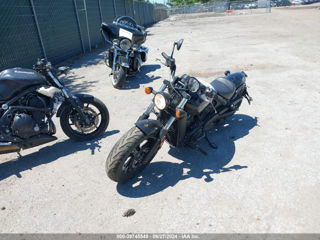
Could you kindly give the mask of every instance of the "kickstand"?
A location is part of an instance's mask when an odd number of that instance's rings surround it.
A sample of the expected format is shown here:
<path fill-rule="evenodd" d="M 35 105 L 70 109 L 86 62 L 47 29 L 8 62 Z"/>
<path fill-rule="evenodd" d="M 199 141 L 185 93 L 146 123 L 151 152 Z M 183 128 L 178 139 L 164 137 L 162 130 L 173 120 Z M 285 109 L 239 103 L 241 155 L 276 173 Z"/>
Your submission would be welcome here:
<path fill-rule="evenodd" d="M 188 148 L 189 146 L 190 148 L 198 151 L 204 155 L 207 156 L 207 152 L 206 152 L 197 145 L 192 143 L 187 144 Z"/>
<path fill-rule="evenodd" d="M 21 151 L 17 152 L 18 156 L 18 158 L 22 158 L 22 154 L 21 156 L 20 152 Z"/>
<path fill-rule="evenodd" d="M 215 143 L 210 141 L 207 135 L 208 134 L 205 134 L 205 138 L 206 140 L 210 146 L 211 147 L 214 149 L 217 149 L 218 147 Z"/>

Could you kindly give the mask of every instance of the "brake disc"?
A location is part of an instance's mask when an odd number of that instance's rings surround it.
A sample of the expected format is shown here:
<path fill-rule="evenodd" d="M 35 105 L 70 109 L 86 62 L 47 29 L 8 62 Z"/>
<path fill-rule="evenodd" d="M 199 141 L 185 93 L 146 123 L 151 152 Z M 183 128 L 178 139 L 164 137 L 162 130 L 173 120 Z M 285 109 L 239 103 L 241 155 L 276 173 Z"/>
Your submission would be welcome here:
<path fill-rule="evenodd" d="M 75 122 L 75 125 L 78 130 L 85 133 L 90 132 L 96 128 L 99 122 L 98 113 L 96 113 L 93 109 L 89 107 L 85 107 L 83 110 L 84 115 L 89 118 L 90 122 L 90 125 L 84 124 L 83 121 L 79 120 Z"/>

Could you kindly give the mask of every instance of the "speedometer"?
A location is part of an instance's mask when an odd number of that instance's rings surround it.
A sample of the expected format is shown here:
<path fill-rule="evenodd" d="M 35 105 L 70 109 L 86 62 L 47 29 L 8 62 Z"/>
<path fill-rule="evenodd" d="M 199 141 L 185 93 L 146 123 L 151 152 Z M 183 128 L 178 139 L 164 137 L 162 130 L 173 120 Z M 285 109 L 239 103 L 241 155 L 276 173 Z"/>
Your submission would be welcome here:
<path fill-rule="evenodd" d="M 191 77 L 188 82 L 188 88 L 190 92 L 194 93 L 198 91 L 200 87 L 200 84 L 198 80 L 194 78 Z"/>

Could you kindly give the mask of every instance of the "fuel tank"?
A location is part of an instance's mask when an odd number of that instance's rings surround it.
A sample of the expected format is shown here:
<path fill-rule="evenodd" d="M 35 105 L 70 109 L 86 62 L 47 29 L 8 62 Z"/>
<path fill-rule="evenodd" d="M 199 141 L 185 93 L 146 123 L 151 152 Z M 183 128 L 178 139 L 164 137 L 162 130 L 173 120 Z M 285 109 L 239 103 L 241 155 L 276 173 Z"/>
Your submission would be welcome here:
<path fill-rule="evenodd" d="M 42 75 L 34 71 L 34 70 L 22 68 L 11 68 L 13 69 L 8 69 L 1 72 L 0 73 L 0 100 L 6 100 L 10 98 L 19 92 L 26 88 L 36 85 L 43 85 L 47 84 L 46 78 Z"/>

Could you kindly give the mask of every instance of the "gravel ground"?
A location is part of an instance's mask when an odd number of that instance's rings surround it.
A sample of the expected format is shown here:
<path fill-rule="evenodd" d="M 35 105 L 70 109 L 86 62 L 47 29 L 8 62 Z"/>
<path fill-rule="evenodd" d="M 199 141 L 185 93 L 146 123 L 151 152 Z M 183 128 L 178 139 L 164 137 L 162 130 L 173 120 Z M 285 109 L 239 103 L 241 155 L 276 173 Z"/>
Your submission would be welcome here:
<path fill-rule="evenodd" d="M 320 231 L 319 144 L 320 126 L 319 122 L 320 80 L 320 10 L 311 6 L 273 9 L 272 13 L 264 14 L 220 16 L 182 17 L 161 22 L 148 29 L 149 35 L 146 45 L 150 48 L 149 58 L 141 73 L 127 82 L 123 91 L 112 88 L 108 70 L 103 63 L 103 50 L 98 50 L 74 62 L 72 72 L 66 81 L 73 91 L 90 93 L 104 101 L 110 110 L 111 120 L 107 132 L 102 138 L 95 141 L 78 143 L 68 140 L 57 123 L 59 140 L 40 147 L 23 151 L 20 159 L 16 154 L 0 155 L 0 232 L 42 232 L 46 233 L 83 232 L 195 232 L 240 232 L 245 233 L 268 232 L 298 232 L 311 233 Z M 170 52 L 173 41 L 184 37 L 184 46 L 175 54 L 178 68 L 177 74 L 187 73 L 209 82 L 229 68 L 232 72 L 245 70 L 248 75 L 247 83 L 254 102 L 249 106 L 245 101 L 237 114 L 213 130 L 209 137 L 218 145 L 218 150 L 211 150 L 204 140 L 199 143 L 210 154 L 206 157 L 190 149 L 171 149 L 166 143 L 148 168 L 137 178 L 124 185 L 118 185 L 107 178 L 104 168 L 105 160 L 113 145 L 125 131 L 132 127 L 135 121 L 151 101 L 151 96 L 144 95 L 144 86 L 160 87 L 163 77 L 168 77 L 168 70 L 156 61 L 162 51 Z M 122 217 L 123 212 L 132 208 L 137 212 L 131 217 Z"/>

